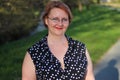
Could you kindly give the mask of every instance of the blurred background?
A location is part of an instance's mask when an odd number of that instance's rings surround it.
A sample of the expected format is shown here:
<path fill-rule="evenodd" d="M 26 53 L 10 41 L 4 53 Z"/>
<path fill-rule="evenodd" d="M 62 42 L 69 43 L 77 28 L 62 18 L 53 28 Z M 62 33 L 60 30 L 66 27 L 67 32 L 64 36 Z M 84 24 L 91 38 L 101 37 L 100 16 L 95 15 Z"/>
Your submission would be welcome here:
<path fill-rule="evenodd" d="M 41 19 L 41 16 L 43 12 L 44 7 L 49 0 L 0 0 L 0 80 L 21 80 L 21 72 L 22 62 L 27 49 L 28 48 L 34 43 L 38 41 L 47 33 L 47 29 L 44 26 Z M 65 33 L 67 34 L 75 39 L 76 39 L 85 43 L 89 51 L 94 65 L 97 63 L 102 56 L 120 37 L 120 0 L 61 0 L 70 6 L 73 14 L 73 20 L 69 27 L 67 32 Z"/>

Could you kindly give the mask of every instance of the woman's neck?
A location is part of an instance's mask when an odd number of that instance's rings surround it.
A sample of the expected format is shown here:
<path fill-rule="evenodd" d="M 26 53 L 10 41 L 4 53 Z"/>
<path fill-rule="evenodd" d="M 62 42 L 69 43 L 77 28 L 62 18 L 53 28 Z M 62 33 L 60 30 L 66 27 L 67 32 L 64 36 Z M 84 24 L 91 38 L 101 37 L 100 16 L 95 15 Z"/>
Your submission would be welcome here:
<path fill-rule="evenodd" d="M 48 42 L 51 44 L 60 44 L 58 43 L 62 44 L 60 43 L 66 43 L 67 40 L 66 39 L 65 35 L 60 35 L 62 36 L 48 34 Z"/>

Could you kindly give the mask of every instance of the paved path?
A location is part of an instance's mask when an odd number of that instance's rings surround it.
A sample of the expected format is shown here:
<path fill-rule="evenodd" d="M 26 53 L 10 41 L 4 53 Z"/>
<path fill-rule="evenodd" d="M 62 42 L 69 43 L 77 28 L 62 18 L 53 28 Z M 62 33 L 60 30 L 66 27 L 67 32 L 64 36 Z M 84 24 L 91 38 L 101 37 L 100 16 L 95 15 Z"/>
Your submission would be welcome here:
<path fill-rule="evenodd" d="M 118 40 L 116 44 L 104 55 L 100 61 L 95 67 L 94 72 L 95 76 L 95 80 L 120 80 L 120 40 Z"/>

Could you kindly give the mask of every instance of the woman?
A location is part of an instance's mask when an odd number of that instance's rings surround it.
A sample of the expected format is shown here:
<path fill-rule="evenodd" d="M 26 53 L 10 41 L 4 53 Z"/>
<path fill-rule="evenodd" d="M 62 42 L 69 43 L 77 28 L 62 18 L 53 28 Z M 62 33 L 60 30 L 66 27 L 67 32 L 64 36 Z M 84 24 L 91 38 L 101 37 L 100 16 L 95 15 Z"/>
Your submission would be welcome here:
<path fill-rule="evenodd" d="M 43 20 L 45 25 L 48 29 L 48 35 L 47 35 L 40 40 L 40 41 L 36 43 L 31 47 L 28 50 L 25 56 L 22 68 L 22 80 L 94 80 L 93 72 L 92 69 L 92 65 L 90 57 L 86 48 L 85 49 L 85 45 L 83 43 L 76 40 L 74 40 L 66 35 L 65 34 L 66 31 L 71 21 L 72 17 L 71 11 L 67 5 L 60 1 L 50 1 L 47 5 L 43 16 Z"/>

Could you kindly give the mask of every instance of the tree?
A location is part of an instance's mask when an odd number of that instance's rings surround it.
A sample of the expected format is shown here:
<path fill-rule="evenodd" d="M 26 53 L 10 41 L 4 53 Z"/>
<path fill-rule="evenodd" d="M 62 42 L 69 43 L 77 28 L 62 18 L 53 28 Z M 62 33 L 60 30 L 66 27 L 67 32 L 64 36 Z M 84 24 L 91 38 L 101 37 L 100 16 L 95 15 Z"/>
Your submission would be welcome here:
<path fill-rule="evenodd" d="M 97 3 L 100 4 L 100 0 L 97 0 Z"/>
<path fill-rule="evenodd" d="M 75 0 L 77 1 L 73 0 L 61 0 L 63 1 L 70 6 L 71 10 L 72 9 L 78 8 L 81 12 L 84 5 L 85 6 L 87 10 L 88 8 L 89 10 L 90 4 L 94 1 L 90 0 Z"/>
<path fill-rule="evenodd" d="M 44 6 L 43 1 L 45 0 L 40 1 L 42 0 L 0 0 L 0 44 L 5 42 L 8 41 L 15 40 L 20 38 L 29 34 L 30 31 L 38 25 L 38 21 L 39 21 L 40 14 Z"/>

